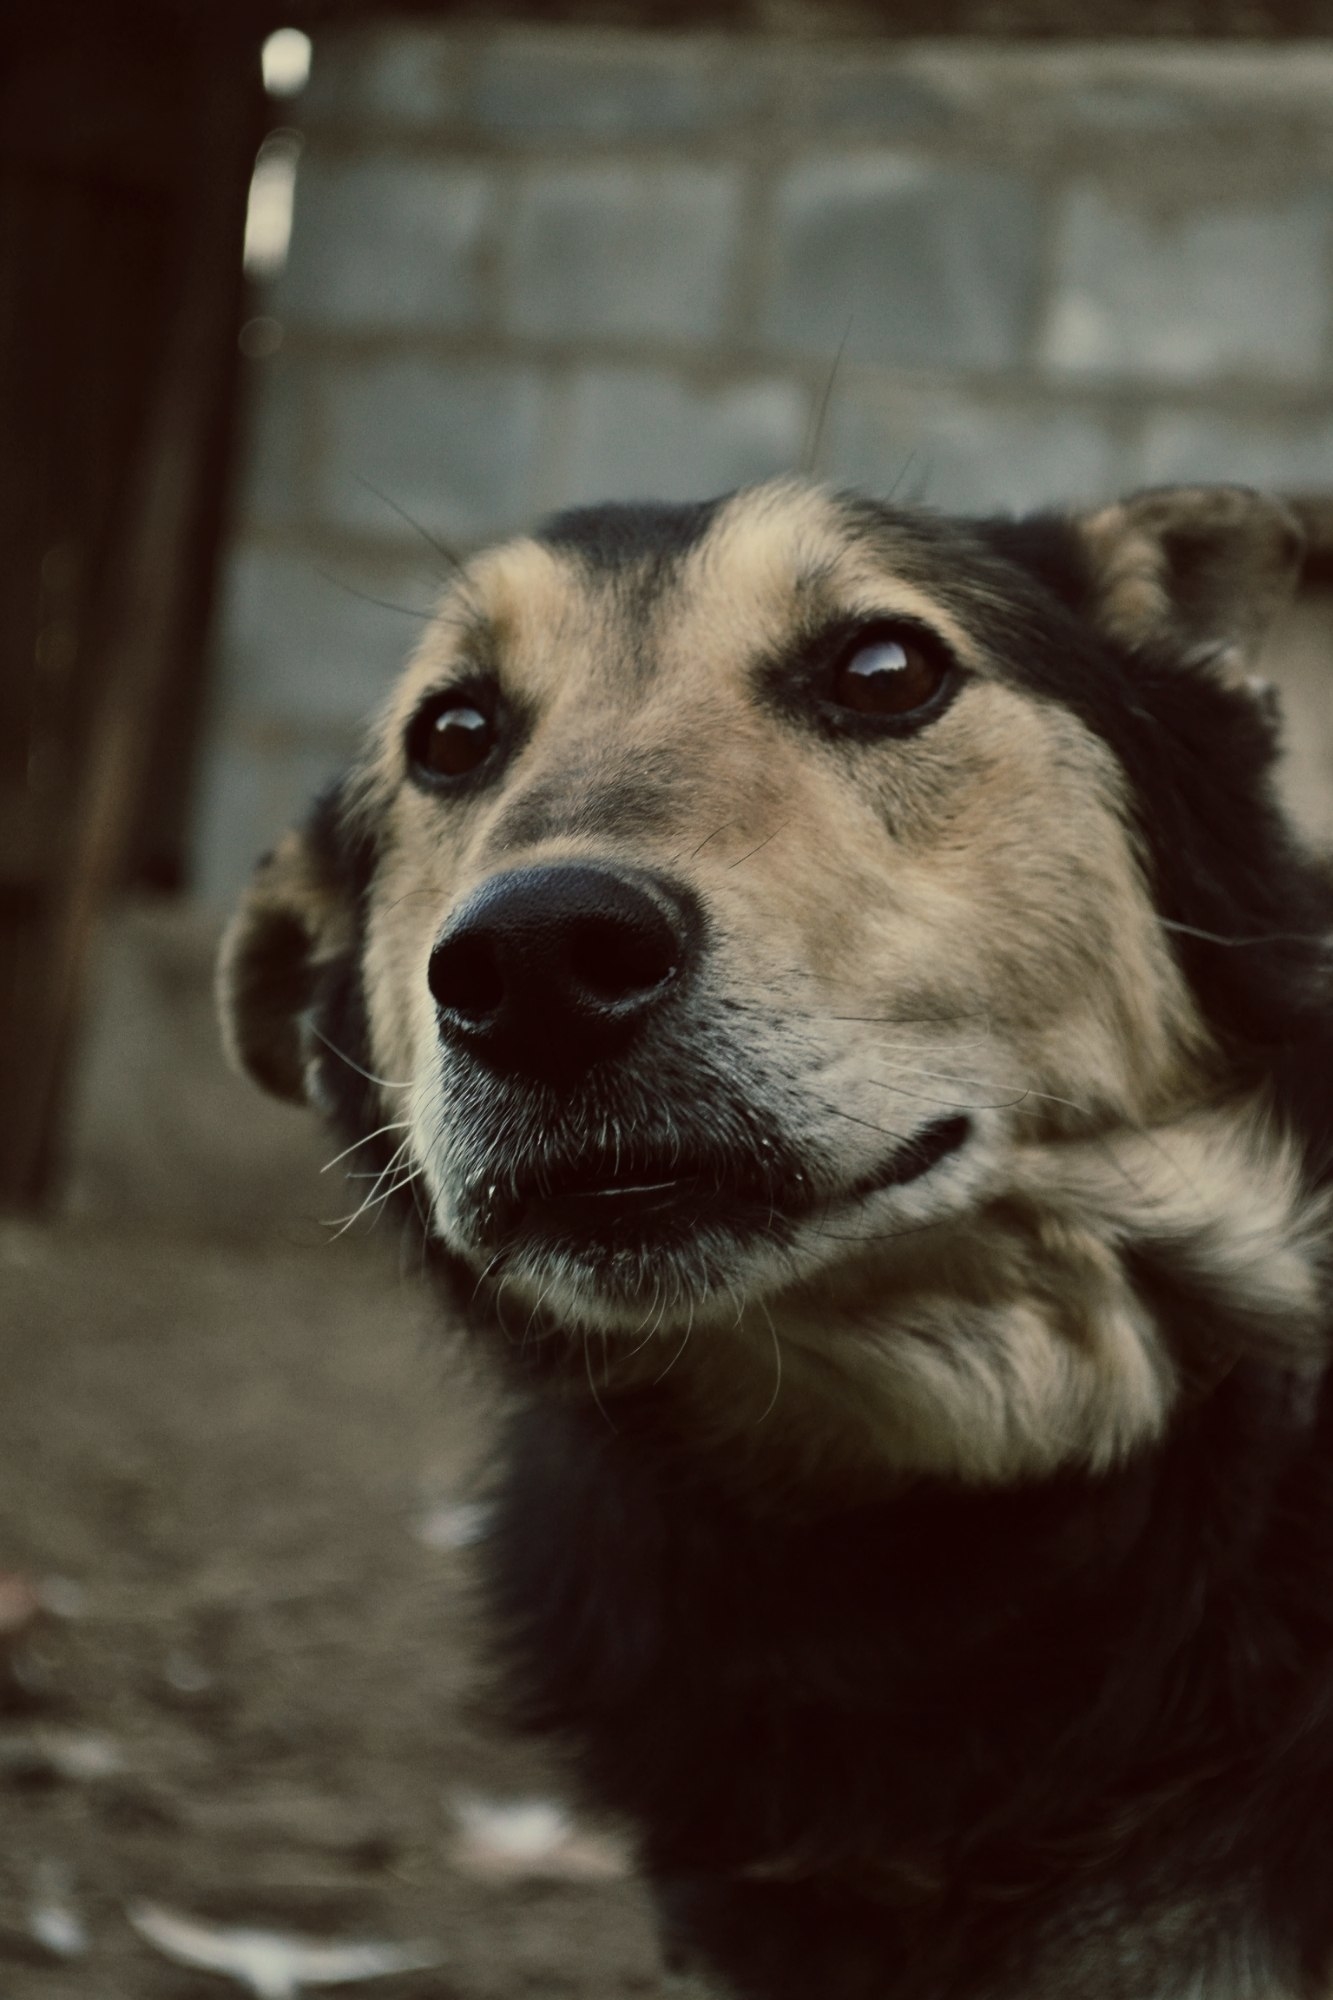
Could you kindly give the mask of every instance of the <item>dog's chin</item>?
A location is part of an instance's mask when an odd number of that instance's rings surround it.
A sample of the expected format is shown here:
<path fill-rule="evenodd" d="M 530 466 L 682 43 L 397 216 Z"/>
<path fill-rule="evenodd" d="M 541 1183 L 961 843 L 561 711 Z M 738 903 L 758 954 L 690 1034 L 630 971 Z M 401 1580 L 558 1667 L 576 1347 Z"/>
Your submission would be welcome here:
<path fill-rule="evenodd" d="M 777 1161 L 777 1153 L 750 1162 L 716 1159 L 584 1159 L 576 1166 L 545 1160 L 527 1172 L 521 1163 L 506 1185 L 491 1185 L 484 1205 L 445 1232 L 500 1305 L 539 1312 L 544 1321 L 608 1333 L 642 1334 L 706 1316 L 710 1306 L 733 1315 L 747 1298 L 771 1294 L 808 1279 L 830 1263 L 846 1263 L 859 1246 L 869 1255 L 953 1212 L 976 1130 L 972 1118 L 959 1114 L 925 1123 L 858 1181 L 842 1187 Z"/>

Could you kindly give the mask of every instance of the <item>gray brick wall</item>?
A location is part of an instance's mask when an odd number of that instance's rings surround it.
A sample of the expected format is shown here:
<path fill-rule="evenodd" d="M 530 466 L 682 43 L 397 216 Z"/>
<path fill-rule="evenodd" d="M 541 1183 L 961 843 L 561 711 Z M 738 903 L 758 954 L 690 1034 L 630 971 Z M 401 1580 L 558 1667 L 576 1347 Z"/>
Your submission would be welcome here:
<path fill-rule="evenodd" d="M 217 900 L 354 739 L 357 719 L 382 696 L 445 572 L 420 529 L 465 549 L 565 503 L 638 494 L 688 498 L 792 467 L 953 508 L 1020 508 L 1182 477 L 1333 488 L 1333 47 L 1007 46 L 964 42 L 861 44 L 508 28 L 443 30 L 403 26 L 320 37 L 310 89 L 290 112 L 305 134 L 290 262 L 259 305 L 247 447 L 197 845 L 200 887 Z"/>

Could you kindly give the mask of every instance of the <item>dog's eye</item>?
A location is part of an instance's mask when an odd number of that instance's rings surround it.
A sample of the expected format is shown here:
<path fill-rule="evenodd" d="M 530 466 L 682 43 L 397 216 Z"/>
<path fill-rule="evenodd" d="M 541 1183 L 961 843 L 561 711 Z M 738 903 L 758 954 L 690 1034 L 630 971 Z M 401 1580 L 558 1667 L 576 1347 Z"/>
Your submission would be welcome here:
<path fill-rule="evenodd" d="M 467 776 L 484 762 L 495 745 L 498 732 L 495 719 L 458 691 L 433 697 L 418 710 L 407 730 L 407 755 L 415 775 L 430 783 Z"/>
<path fill-rule="evenodd" d="M 931 708 L 955 677 L 951 658 L 924 635 L 904 626 L 887 627 L 860 634 L 843 653 L 834 669 L 831 691 L 833 701 L 840 707 L 870 718 L 905 720 Z"/>

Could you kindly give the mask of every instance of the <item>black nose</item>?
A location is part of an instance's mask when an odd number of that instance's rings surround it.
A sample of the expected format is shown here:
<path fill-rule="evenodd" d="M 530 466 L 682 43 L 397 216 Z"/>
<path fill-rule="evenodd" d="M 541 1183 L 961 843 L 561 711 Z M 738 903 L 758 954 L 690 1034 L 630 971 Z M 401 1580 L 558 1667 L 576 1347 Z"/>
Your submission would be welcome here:
<path fill-rule="evenodd" d="M 441 1033 L 466 1046 L 493 1069 L 552 1080 L 569 1077 L 625 1049 L 648 1017 L 679 984 L 693 954 L 699 926 L 696 908 L 684 891 L 653 876 L 588 864 L 562 864 L 517 869 L 494 876 L 477 890 L 452 919 L 429 960 L 429 985 L 438 1005 Z"/>

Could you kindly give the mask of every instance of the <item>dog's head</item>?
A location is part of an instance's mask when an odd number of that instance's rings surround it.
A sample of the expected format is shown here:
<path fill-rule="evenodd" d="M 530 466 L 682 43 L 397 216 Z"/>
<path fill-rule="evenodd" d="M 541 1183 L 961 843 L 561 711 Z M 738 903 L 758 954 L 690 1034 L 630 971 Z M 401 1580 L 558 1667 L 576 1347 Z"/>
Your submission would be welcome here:
<path fill-rule="evenodd" d="M 791 1433 L 840 1460 L 1003 1476 L 1070 1461 L 1105 1464 L 1160 1431 L 1192 1365 L 1165 1332 L 1141 1246 L 1163 1242 L 1270 1323 L 1308 1320 L 1315 1295 L 1296 1153 L 1254 1110 L 1271 1081 L 1270 1051 L 1323 1015 L 1326 895 L 1270 800 L 1273 719 L 1247 668 L 1299 565 L 1300 533 L 1279 505 L 1236 489 L 1152 493 L 1089 516 L 967 524 L 780 483 L 700 506 L 579 511 L 467 564 L 347 780 L 260 869 L 223 954 L 224 1007 L 238 1058 L 265 1087 L 321 1104 L 404 1190 L 477 1309 L 546 1358 L 571 1352 L 594 1394 L 672 1376 L 707 1428 Z"/>

